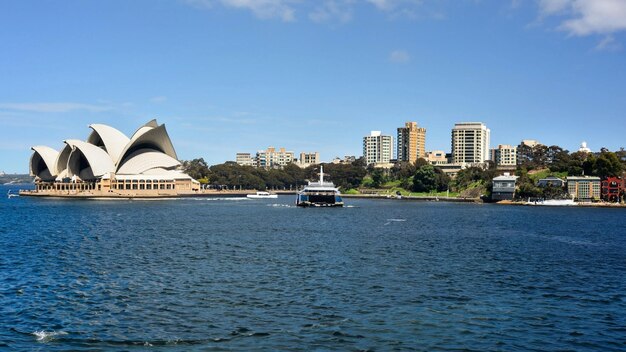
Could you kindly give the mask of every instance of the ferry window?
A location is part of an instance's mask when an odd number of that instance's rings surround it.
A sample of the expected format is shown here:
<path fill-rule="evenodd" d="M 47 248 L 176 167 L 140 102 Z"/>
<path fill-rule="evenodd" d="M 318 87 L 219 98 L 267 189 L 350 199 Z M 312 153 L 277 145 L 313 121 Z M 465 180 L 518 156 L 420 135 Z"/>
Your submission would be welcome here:
<path fill-rule="evenodd" d="M 146 185 L 143 183 L 142 182 L 139 186 L 139 188 L 140 190 L 144 190 Z"/>
<path fill-rule="evenodd" d="M 159 187 L 159 189 L 165 189 L 165 185 L 164 184 L 160 184 Z"/>
<path fill-rule="evenodd" d="M 134 183 L 133 182 L 132 188 L 133 190 L 137 190 L 138 188 L 138 184 Z"/>
<path fill-rule="evenodd" d="M 168 190 L 171 189 L 172 184 L 171 186 L 171 184 L 167 184 L 166 187 Z"/>
<path fill-rule="evenodd" d="M 151 183 L 147 183 L 146 185 L 146 189 L 151 190 L 152 188 L 152 184 Z"/>
<path fill-rule="evenodd" d="M 126 190 L 130 190 L 131 185 L 129 184 L 131 183 L 127 183 L 126 185 L 125 183 L 125 188 Z"/>

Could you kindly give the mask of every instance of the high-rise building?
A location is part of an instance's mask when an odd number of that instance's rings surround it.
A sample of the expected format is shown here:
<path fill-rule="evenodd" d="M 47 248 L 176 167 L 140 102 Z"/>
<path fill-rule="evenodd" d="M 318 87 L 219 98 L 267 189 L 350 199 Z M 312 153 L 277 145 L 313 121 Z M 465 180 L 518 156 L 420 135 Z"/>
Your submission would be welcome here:
<path fill-rule="evenodd" d="M 384 135 L 379 131 L 371 131 L 370 135 L 363 138 L 363 154 L 366 164 L 366 165 L 379 164 L 388 164 L 393 157 L 393 136 Z"/>
<path fill-rule="evenodd" d="M 452 130 L 452 141 L 451 146 L 453 163 L 465 163 L 474 164 L 483 163 L 489 159 L 490 130 L 483 123 L 477 122 L 457 122 Z"/>
<path fill-rule="evenodd" d="M 258 151 L 256 155 L 256 166 L 263 168 L 281 168 L 288 164 L 292 163 L 294 160 L 294 151 L 286 151 L 285 148 L 280 148 L 277 152 L 274 147 L 268 147 L 268 149 Z"/>
<path fill-rule="evenodd" d="M 426 129 L 418 127 L 417 122 L 406 122 L 404 127 L 397 128 L 397 161 L 405 161 L 415 163 L 418 158 L 424 158 L 426 155 L 425 149 Z"/>
<path fill-rule="evenodd" d="M 517 158 L 517 147 L 509 145 L 498 145 L 498 148 L 491 149 L 491 156 L 490 160 L 491 160 L 498 166 L 514 166 L 518 163 L 516 162 Z"/>

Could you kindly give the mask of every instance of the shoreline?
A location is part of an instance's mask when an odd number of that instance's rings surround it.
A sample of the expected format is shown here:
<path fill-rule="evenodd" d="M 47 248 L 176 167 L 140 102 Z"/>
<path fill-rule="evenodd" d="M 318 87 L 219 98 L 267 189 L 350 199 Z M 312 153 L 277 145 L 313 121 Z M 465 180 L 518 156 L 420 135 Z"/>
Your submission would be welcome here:
<path fill-rule="evenodd" d="M 572 205 L 554 205 L 536 204 L 524 202 L 516 201 L 502 200 L 504 201 L 494 202 L 494 204 L 503 205 L 519 206 L 540 207 L 546 207 L 569 208 L 581 208 L 579 207 L 588 208 L 626 208 L 626 204 L 614 203 L 599 202 L 595 203 L 589 202 L 580 202 L 576 204 Z"/>
<path fill-rule="evenodd" d="M 467 198 L 449 197 L 427 196 L 402 196 L 400 197 L 391 195 L 371 194 L 340 194 L 344 198 L 351 198 L 374 199 L 385 199 L 403 201 L 433 201 L 435 202 L 440 201 L 445 202 L 468 203 L 483 203 L 480 198 Z"/>

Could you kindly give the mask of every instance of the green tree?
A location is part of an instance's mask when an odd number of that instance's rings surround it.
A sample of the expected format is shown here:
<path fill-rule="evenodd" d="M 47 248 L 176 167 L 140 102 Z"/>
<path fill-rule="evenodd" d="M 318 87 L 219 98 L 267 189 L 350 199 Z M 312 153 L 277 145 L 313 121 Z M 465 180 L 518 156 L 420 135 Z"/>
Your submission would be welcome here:
<path fill-rule="evenodd" d="M 199 158 L 188 161 L 182 161 L 182 168 L 184 172 L 193 178 L 197 180 L 202 179 L 207 179 L 210 173 L 208 165 L 203 158 Z"/>
<path fill-rule="evenodd" d="M 413 177 L 413 191 L 418 192 L 429 192 L 437 188 L 437 177 L 433 165 L 425 165 L 420 167 L 419 167 Z"/>
<path fill-rule="evenodd" d="M 451 179 L 446 173 L 444 173 L 442 169 L 437 167 L 434 167 L 435 175 L 435 183 L 437 191 L 441 191 L 440 192 L 448 190 Z"/>
<path fill-rule="evenodd" d="M 603 178 L 608 177 L 616 176 L 620 176 L 624 170 L 624 166 L 616 154 L 612 152 L 607 151 L 603 151 L 600 155 L 595 161 L 593 167 L 593 171 L 595 175 Z"/>

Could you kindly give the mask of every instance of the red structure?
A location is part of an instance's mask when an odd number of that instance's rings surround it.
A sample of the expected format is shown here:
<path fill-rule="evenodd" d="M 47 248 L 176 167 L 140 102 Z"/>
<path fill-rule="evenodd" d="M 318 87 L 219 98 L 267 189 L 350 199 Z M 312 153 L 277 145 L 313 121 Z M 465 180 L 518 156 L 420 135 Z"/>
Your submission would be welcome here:
<path fill-rule="evenodd" d="M 625 188 L 625 180 L 620 177 L 608 177 L 602 181 L 601 188 L 601 197 L 604 201 L 613 202 L 620 202 L 620 197 L 623 193 Z"/>

